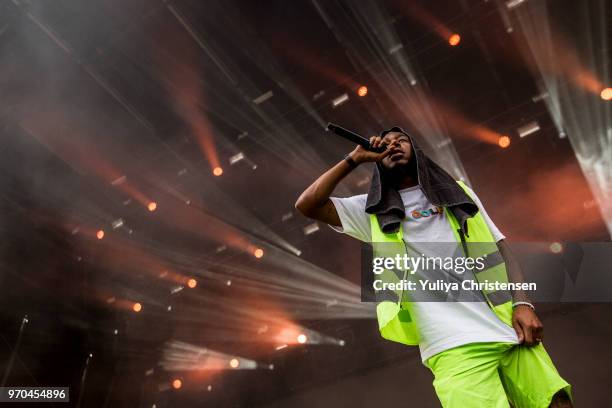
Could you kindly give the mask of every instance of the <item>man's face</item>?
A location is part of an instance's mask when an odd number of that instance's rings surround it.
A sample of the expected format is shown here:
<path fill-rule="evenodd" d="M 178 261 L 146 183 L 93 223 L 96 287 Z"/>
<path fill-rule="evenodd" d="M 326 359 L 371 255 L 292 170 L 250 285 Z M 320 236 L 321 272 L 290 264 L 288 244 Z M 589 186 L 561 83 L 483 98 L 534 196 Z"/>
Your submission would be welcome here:
<path fill-rule="evenodd" d="M 384 137 L 382 143 L 386 145 L 389 145 L 392 151 L 389 155 L 382 160 L 381 163 L 385 169 L 390 170 L 394 169 L 394 168 L 406 166 L 412 160 L 413 152 L 409 137 L 402 133 L 398 132 L 389 132 Z"/>

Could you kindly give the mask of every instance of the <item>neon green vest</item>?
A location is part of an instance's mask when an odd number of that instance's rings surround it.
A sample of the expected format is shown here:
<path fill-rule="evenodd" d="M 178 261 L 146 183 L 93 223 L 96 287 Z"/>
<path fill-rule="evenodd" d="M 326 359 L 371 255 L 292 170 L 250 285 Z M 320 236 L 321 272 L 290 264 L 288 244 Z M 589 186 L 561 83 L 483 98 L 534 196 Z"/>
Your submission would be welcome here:
<path fill-rule="evenodd" d="M 485 257 L 485 268 L 481 271 L 475 273 L 475 277 L 478 282 L 490 281 L 508 282 L 505 264 L 492 235 L 483 217 L 479 212 L 467 221 L 469 236 L 463 234 L 457 221 L 450 211 L 445 211 L 446 217 L 455 236 L 456 242 L 464 244 L 471 243 L 469 247 L 469 254 L 465 254 L 467 246 L 463 245 L 464 256 L 477 257 Z M 385 300 L 378 303 L 376 308 L 379 328 L 383 338 L 408 345 L 419 345 L 419 338 L 417 328 L 411 316 L 411 304 L 406 293 L 401 290 L 396 290 L 393 299 Z M 376 217 L 373 213 L 370 217 L 373 252 L 373 257 L 387 257 L 406 253 L 406 249 L 403 239 L 403 233 L 401 225 L 397 233 L 386 234 L 381 230 Z M 512 301 L 510 293 L 506 291 L 491 292 L 483 291 L 487 303 L 501 320 L 508 325 L 512 327 Z M 400 277 L 393 272 L 386 270 L 379 276 L 386 282 L 400 281 Z M 459 185 L 469 194 L 464 183 L 458 180 Z"/>

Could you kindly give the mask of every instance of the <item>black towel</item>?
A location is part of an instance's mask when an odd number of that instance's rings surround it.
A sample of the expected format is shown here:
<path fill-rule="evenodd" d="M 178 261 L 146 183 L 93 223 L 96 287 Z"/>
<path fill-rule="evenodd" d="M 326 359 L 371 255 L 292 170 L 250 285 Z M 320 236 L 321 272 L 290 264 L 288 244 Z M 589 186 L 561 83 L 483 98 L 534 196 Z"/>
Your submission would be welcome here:
<path fill-rule="evenodd" d="M 416 166 L 419 186 L 429 201 L 436 206 L 448 208 L 458 221 L 463 233 L 468 236 L 466 220 L 478 213 L 478 207 L 474 202 L 448 173 L 426 155 L 414 141 L 416 140 L 397 126 L 381 132 L 381 137 L 390 132 L 400 132 L 409 136 L 414 154 L 412 160 L 416 160 Z M 380 226 L 383 232 L 388 233 L 398 232 L 401 222 L 405 216 L 404 204 L 398 191 L 388 180 L 388 175 L 380 163 L 376 163 L 374 167 L 369 191 L 366 202 L 366 212 L 370 214 L 376 214 Z"/>

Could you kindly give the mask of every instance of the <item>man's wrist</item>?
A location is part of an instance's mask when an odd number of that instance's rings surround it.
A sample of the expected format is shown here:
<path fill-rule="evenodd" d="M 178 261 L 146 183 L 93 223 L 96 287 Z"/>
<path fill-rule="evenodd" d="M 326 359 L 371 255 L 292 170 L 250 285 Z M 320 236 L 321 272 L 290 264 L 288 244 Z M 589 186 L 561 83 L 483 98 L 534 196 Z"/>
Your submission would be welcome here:
<path fill-rule="evenodd" d="M 513 309 L 519 306 L 525 306 L 530 308 L 534 311 L 535 311 L 535 307 L 531 302 L 523 301 L 517 301 L 512 304 L 512 307 Z"/>
<path fill-rule="evenodd" d="M 344 156 L 344 162 L 345 160 L 351 169 L 355 169 L 359 164 L 359 162 L 355 161 L 351 155 L 351 153 L 349 153 Z"/>

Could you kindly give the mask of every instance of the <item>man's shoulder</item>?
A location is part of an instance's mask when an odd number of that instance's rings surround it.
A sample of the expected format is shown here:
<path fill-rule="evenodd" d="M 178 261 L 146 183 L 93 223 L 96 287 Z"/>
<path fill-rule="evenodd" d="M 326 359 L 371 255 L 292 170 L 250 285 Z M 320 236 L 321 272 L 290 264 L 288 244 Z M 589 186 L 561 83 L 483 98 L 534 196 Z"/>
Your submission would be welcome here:
<path fill-rule="evenodd" d="M 367 199 L 367 194 L 363 193 L 365 194 L 359 194 L 346 197 L 331 197 L 337 199 L 346 200 L 354 202 L 363 202 L 365 205 L 365 203 Z"/>
<path fill-rule="evenodd" d="M 352 213 L 364 213 L 365 215 L 365 210 L 367 198 L 367 194 L 360 194 L 356 195 L 340 198 L 342 197 L 332 197 L 332 199 L 340 201 L 343 206 Z"/>
<path fill-rule="evenodd" d="M 365 203 L 367 199 L 367 194 L 364 193 L 362 194 L 355 195 L 348 197 L 354 199 L 357 201 L 363 201 Z"/>
<path fill-rule="evenodd" d="M 363 210 L 365 213 L 365 209 L 367 200 L 367 194 L 359 194 L 357 195 L 349 196 L 348 198 L 354 205 L 359 207 L 359 209 Z"/>

